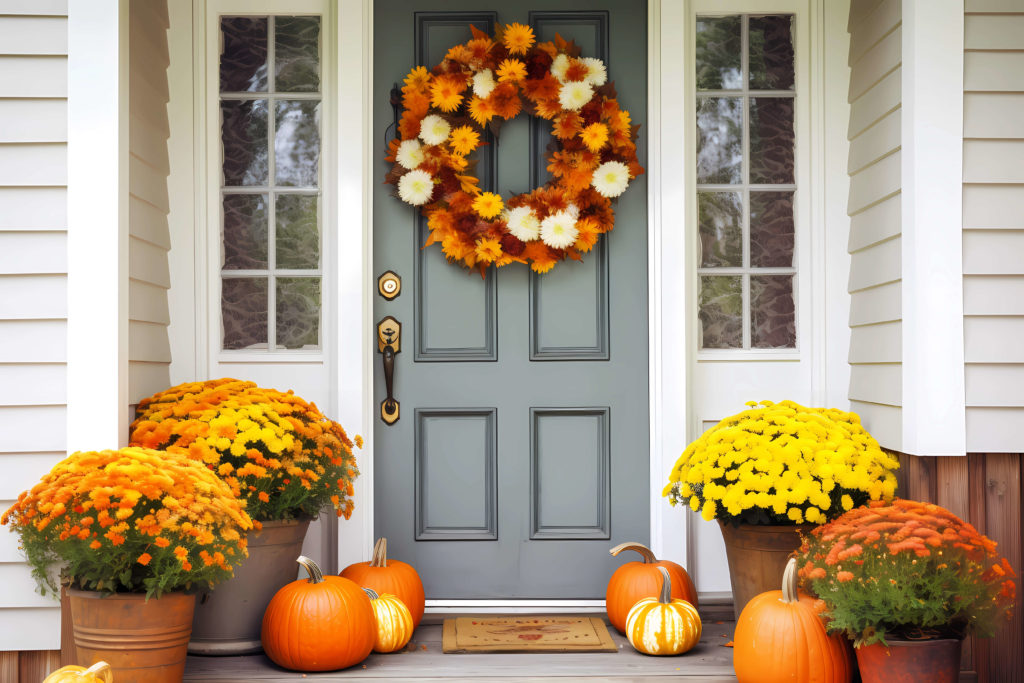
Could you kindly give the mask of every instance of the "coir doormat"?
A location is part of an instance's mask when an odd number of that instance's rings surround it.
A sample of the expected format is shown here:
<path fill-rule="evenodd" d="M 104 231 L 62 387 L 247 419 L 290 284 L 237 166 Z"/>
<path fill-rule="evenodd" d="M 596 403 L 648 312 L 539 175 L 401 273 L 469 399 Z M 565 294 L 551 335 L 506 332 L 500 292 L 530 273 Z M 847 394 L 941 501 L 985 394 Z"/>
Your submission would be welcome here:
<path fill-rule="evenodd" d="M 569 652 L 617 652 L 618 648 L 613 641 L 602 619 L 594 617 L 526 616 L 520 617 L 463 617 L 443 620 L 443 653 Z"/>

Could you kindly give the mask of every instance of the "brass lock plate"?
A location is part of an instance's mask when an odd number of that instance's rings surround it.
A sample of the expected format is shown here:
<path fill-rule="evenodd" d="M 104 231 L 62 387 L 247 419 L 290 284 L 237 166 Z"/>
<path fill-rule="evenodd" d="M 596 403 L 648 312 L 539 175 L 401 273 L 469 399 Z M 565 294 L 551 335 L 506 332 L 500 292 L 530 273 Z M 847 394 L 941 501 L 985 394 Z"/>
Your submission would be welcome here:
<path fill-rule="evenodd" d="M 400 295 L 401 291 L 401 278 L 394 272 L 389 270 L 378 277 L 378 292 L 383 298 L 390 301 Z"/>
<path fill-rule="evenodd" d="M 392 316 L 387 316 L 380 321 L 377 326 L 378 347 L 378 351 L 383 353 L 385 347 L 390 346 L 395 353 L 400 353 L 401 323 Z"/>

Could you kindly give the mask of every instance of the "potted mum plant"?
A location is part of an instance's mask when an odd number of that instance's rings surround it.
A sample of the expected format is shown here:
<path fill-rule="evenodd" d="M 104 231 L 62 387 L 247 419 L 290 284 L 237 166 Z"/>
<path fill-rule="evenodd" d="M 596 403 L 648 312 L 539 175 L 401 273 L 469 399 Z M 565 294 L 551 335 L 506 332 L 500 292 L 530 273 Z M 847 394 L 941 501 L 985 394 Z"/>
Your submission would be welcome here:
<path fill-rule="evenodd" d="M 256 527 L 248 538 L 250 558 L 238 568 L 233 579 L 199 597 L 189 651 L 202 654 L 243 654 L 261 650 L 260 629 L 263 613 L 277 589 L 295 579 L 294 557 L 298 556 L 310 521 L 329 505 L 341 516 L 348 518 L 352 510 L 352 483 L 357 475 L 352 443 L 341 426 L 323 415 L 316 406 L 291 393 L 262 388 L 253 383 L 228 378 L 178 385 L 140 402 L 131 429 L 131 443 L 186 454 L 218 474 L 243 502 Z"/>
<path fill-rule="evenodd" d="M 119 683 L 181 681 L 196 595 L 186 590 L 211 586 L 227 578 L 246 555 L 246 533 L 253 524 L 228 486 L 200 463 L 184 455 L 131 447 L 116 451 L 78 452 L 57 463 L 31 490 L 24 492 L 0 520 L 20 535 L 21 545 L 42 593 L 58 593 L 56 570 L 61 567 L 68 583 L 78 661 L 86 663 L 104 660 L 110 664 Z"/>
<path fill-rule="evenodd" d="M 1007 560 L 996 552 L 996 544 L 948 510 L 933 504 L 897 499 L 887 504 L 879 500 L 852 510 L 806 535 L 798 557 L 802 581 L 818 596 L 830 631 L 843 633 L 853 640 L 864 683 L 898 680 L 958 681 L 962 638 L 969 634 L 990 638 L 999 621 L 1011 618 L 1016 589 L 1013 571 Z"/>
<path fill-rule="evenodd" d="M 799 534 L 870 500 L 890 500 L 895 493 L 898 460 L 885 452 L 861 425 L 858 415 L 830 408 L 808 408 L 791 401 L 748 403 L 749 409 L 719 422 L 689 445 L 673 467 L 663 493 L 674 504 L 686 504 L 708 521 L 718 519 L 726 546 L 736 617 L 751 598 L 775 587 L 784 570 L 787 557 L 800 546 Z"/>

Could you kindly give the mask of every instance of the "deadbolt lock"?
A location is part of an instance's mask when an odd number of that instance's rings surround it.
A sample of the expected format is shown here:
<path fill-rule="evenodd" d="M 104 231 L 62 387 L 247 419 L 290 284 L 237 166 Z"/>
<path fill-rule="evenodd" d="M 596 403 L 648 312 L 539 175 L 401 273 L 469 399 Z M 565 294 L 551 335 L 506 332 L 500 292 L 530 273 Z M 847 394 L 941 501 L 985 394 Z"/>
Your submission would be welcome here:
<path fill-rule="evenodd" d="M 401 289 L 401 278 L 394 272 L 389 270 L 378 277 L 378 292 L 383 298 L 390 301 L 399 296 Z"/>

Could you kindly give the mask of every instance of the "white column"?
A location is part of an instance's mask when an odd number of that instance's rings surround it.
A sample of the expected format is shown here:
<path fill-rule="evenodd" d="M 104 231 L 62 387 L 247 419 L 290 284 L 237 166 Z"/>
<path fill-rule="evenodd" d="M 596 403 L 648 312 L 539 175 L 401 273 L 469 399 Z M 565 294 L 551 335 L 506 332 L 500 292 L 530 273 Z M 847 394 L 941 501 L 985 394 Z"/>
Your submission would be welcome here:
<path fill-rule="evenodd" d="M 68 219 L 67 451 L 116 448 L 127 443 L 128 283 L 128 0 L 73 0 L 69 4 L 68 37 Z"/>
<path fill-rule="evenodd" d="M 966 453 L 962 265 L 962 176 L 964 0 L 904 0 L 902 35 L 902 153 L 903 395 L 903 452 L 920 455 L 962 455 Z"/>

